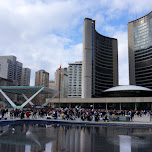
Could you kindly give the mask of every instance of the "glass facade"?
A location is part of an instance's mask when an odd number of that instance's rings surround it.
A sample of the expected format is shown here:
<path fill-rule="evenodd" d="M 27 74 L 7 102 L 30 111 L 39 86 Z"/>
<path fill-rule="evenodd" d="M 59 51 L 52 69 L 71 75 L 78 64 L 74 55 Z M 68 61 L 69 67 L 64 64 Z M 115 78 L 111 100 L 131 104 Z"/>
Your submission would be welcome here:
<path fill-rule="evenodd" d="M 92 89 L 93 97 L 99 97 L 103 96 L 101 94 L 103 90 L 113 87 L 113 52 L 112 43 L 112 39 L 107 37 L 103 36 L 96 32 L 95 35 L 94 53 L 94 61 L 93 59 L 94 72 L 92 78 L 93 85 Z"/>
<path fill-rule="evenodd" d="M 136 20 L 131 22 L 132 24 L 133 22 L 133 40 L 134 52 L 135 74 L 135 84 L 141 86 L 147 87 L 148 88 L 152 88 L 152 12 L 150 12 L 150 13 Z M 131 62 L 133 61 L 129 61 Z M 133 63 L 129 63 L 131 64 Z"/>
<path fill-rule="evenodd" d="M 135 51 L 138 50 L 150 47 L 151 45 L 152 47 L 152 13 L 148 14 L 150 15 L 144 16 L 144 17 L 137 20 L 133 22 L 133 26 L 134 38 L 134 49 Z"/>

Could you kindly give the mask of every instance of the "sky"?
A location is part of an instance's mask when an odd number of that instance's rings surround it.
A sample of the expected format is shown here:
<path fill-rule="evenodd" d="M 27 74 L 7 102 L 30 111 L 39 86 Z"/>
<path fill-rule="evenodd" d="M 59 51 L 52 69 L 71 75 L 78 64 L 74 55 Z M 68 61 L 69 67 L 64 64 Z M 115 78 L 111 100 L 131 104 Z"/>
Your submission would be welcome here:
<path fill-rule="evenodd" d="M 61 67 L 68 67 L 68 63 L 72 63 L 76 61 L 82 61 L 83 33 L 83 24 L 84 18 L 90 18 L 96 21 L 96 30 L 102 35 L 118 39 L 118 49 L 119 71 L 119 85 L 125 85 L 129 84 L 128 71 L 128 43 L 127 26 L 128 22 L 145 15 L 151 11 L 152 7 L 152 0 L 82 0 L 0 0 L 0 56 L 7 55 L 12 55 L 16 56 L 18 61 L 23 63 L 23 67 L 27 67 L 31 69 L 31 85 L 34 85 L 35 81 L 35 72 L 42 69 L 46 70 L 50 75 L 50 80 L 54 80 L 54 74 L 57 68 Z"/>

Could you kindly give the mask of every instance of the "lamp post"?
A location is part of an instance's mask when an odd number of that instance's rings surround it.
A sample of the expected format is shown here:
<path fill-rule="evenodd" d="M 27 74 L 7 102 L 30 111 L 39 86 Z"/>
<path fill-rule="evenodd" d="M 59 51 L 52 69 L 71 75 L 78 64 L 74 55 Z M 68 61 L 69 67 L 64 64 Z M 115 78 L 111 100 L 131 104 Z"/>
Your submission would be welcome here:
<path fill-rule="evenodd" d="M 59 73 L 59 100 L 58 109 L 60 106 L 60 102 L 61 90 L 61 66 L 60 64 Z"/>

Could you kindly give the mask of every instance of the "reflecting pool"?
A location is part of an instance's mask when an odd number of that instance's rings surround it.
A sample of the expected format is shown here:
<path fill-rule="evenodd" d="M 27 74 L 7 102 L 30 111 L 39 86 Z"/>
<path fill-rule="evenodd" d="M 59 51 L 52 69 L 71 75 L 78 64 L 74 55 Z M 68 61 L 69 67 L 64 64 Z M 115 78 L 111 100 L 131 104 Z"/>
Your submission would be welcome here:
<path fill-rule="evenodd" d="M 133 128 L 121 127 L 99 126 L 100 127 L 92 126 L 75 126 L 69 125 L 71 126 L 61 125 L 43 125 L 45 124 L 37 125 L 39 124 L 33 125 L 22 125 L 14 125 L 0 126 L 0 152 L 152 152 L 152 128 Z"/>

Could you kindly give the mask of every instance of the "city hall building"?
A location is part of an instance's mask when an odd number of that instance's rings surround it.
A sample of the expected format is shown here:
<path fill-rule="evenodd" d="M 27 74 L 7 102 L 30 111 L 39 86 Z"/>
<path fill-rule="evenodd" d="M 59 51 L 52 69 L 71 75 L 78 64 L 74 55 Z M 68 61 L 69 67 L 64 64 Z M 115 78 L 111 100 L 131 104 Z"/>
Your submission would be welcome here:
<path fill-rule="evenodd" d="M 143 86 L 148 88 L 152 89 L 152 12 L 151 12 L 146 15 L 130 22 L 128 24 L 128 42 L 129 60 L 129 72 L 130 84 L 133 85 Z"/>
<path fill-rule="evenodd" d="M 84 19 L 83 30 L 83 51 L 82 72 L 82 98 L 98 98 L 102 97 L 102 91 L 105 91 L 104 90 L 118 85 L 118 48 L 117 39 L 104 36 L 98 33 L 95 28 L 95 21 L 91 19 L 87 18 Z"/>
<path fill-rule="evenodd" d="M 54 98 L 50 103 L 54 104 L 54 107 L 58 107 L 59 105 L 62 107 L 69 107 L 73 108 L 78 107 L 85 108 L 104 109 L 108 110 L 112 109 L 121 110 L 132 110 L 130 109 L 137 110 L 152 110 L 152 90 L 148 88 L 139 86 L 131 85 L 122 85 L 114 87 L 104 90 L 102 93 L 102 97 L 100 98 L 61 98 L 59 101 L 59 98 Z M 46 102 L 48 100 L 47 98 Z"/>
<path fill-rule="evenodd" d="M 70 107 L 72 108 L 80 106 L 83 108 L 106 109 L 107 110 L 113 109 L 122 110 L 128 110 L 132 109 L 137 110 L 152 110 L 152 47 L 152 11 L 150 13 L 142 17 L 128 23 L 128 39 L 129 61 L 129 73 L 130 85 L 118 86 L 118 58 L 117 39 L 107 37 L 100 34 L 95 30 L 95 21 L 89 18 L 85 18 L 83 26 L 83 52 L 82 75 L 82 98 L 70 99 L 65 98 L 60 100 L 56 98 L 50 101 L 56 105 L 61 105 L 61 107 Z"/>

